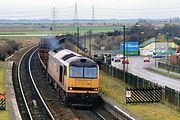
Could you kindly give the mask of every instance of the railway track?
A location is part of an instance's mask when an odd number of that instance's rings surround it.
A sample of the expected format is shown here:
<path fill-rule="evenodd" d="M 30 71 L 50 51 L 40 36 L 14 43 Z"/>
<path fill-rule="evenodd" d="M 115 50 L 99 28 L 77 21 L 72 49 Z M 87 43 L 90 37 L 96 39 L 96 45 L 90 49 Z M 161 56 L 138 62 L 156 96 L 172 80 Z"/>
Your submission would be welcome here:
<path fill-rule="evenodd" d="M 34 81 L 37 85 L 39 90 L 43 97 L 43 98 L 47 104 L 48 108 L 49 108 L 53 115 L 56 120 L 65 120 L 76 119 L 78 120 L 79 118 L 67 107 L 66 106 L 64 102 L 60 97 L 53 87 L 51 87 L 51 85 L 46 79 L 46 75 L 44 69 L 45 66 L 42 66 L 41 62 L 38 56 L 38 52 L 34 52 L 36 53 L 32 56 L 32 60 L 31 62 L 32 66 L 31 67 L 32 71 L 32 75 L 34 79 Z"/>
<path fill-rule="evenodd" d="M 33 48 L 29 50 L 24 54 L 20 60 L 16 59 L 16 61 L 14 61 L 13 72 L 13 77 L 14 87 L 16 92 L 16 96 L 18 104 L 22 119 L 25 120 L 30 120 L 37 119 L 46 120 L 55 119 L 49 114 L 51 114 L 44 105 L 41 100 L 39 95 L 34 86 L 35 86 L 32 81 L 32 77 L 30 73 L 30 69 L 28 63 L 30 63 L 29 58 L 32 53 L 37 47 L 33 47 Z"/>
<path fill-rule="evenodd" d="M 51 120 L 49 119 L 64 120 L 74 119 L 79 120 L 92 120 L 90 119 L 99 120 L 115 120 L 118 119 L 114 116 L 103 107 L 102 106 L 98 106 L 86 108 L 81 108 L 75 107 L 77 108 L 71 107 L 73 108 L 66 107 L 64 101 L 63 101 L 58 97 L 60 97 L 56 91 L 51 87 L 46 79 L 46 74 L 45 76 L 41 62 L 41 61 L 38 56 L 38 51 L 35 51 L 37 47 L 34 47 L 28 51 L 23 55 L 23 54 L 25 52 L 21 52 L 21 54 L 13 59 L 14 63 L 13 70 L 13 82 L 16 94 L 16 97 L 21 115 L 22 119 L 24 120 L 41 119 L 45 119 Z M 35 88 L 33 84 L 38 84 Z M 42 95 L 43 96 L 39 97 L 38 93 Z M 24 91 L 24 94 L 21 93 L 21 91 Z M 20 59 L 22 55 L 22 59 L 20 61 Z M 36 90 L 40 90 L 37 93 Z M 40 102 L 43 100 L 44 98 L 44 102 Z M 45 102 L 47 105 L 44 106 Z M 49 108 L 49 110 L 46 109 Z M 33 83 L 32 81 L 33 78 Z"/>
<path fill-rule="evenodd" d="M 96 120 L 116 120 L 117 118 L 115 117 L 109 112 L 105 109 L 99 106 L 99 104 L 96 108 L 94 107 L 90 107 L 92 106 L 88 107 L 87 106 L 85 107 L 75 107 L 71 105 L 68 106 L 68 107 L 72 112 L 74 114 L 73 116 L 74 118 L 72 119 L 76 119 L 75 118 L 79 120 L 93 120 L 91 119 Z M 39 61 L 39 63 L 41 67 L 35 68 L 37 70 L 39 68 L 40 68 L 45 70 L 46 68 L 39 56 L 37 54 Z M 64 105 L 60 107 L 63 107 L 61 108 L 67 109 L 65 105 L 64 100 L 63 102 L 60 98 L 59 101 L 59 102 Z M 40 71 L 42 75 L 42 70 L 40 70 L 36 72 L 40 73 Z M 33 61 L 38 61 L 36 57 L 34 57 L 35 60 Z M 51 97 L 51 101 L 53 101 L 53 97 Z M 48 95 L 46 99 L 49 99 L 49 97 Z M 53 93 L 54 93 L 58 94 L 54 91 Z M 58 109 L 54 110 L 54 111 L 58 111 L 56 110 Z M 41 84 L 43 83 L 41 82 L 40 82 Z M 35 79 L 37 80 L 39 79 Z M 36 81 L 38 82 L 40 81 Z M 47 91 L 46 93 L 48 93 Z M 54 107 L 53 109 L 55 109 Z"/>
<path fill-rule="evenodd" d="M 81 120 L 93 120 L 91 119 L 96 120 L 119 120 L 108 111 L 102 107 L 98 106 L 72 106 L 70 105 L 71 110 L 72 110 L 77 117 Z"/>
<path fill-rule="evenodd" d="M 99 120 L 116 120 L 117 118 L 111 114 L 105 109 L 104 108 L 99 106 L 94 107 L 82 108 L 84 107 L 69 108 L 65 106 L 64 102 L 60 99 L 58 94 L 53 88 L 49 86 L 48 82 L 45 78 L 44 72 L 43 72 L 40 60 L 39 60 L 37 51 L 33 52 L 36 48 L 33 48 L 25 54 L 20 62 L 16 61 L 15 62 L 14 69 L 17 71 L 19 67 L 19 74 L 15 73 L 14 75 L 16 78 L 14 85 L 15 84 L 21 83 L 23 87 L 22 88 L 24 92 L 24 88 L 25 89 L 24 96 L 28 95 L 28 97 L 26 97 L 27 101 L 27 102 L 22 101 L 24 100 L 23 95 L 17 94 L 16 94 L 19 99 L 18 103 L 19 103 L 21 115 L 22 115 L 22 119 L 27 119 L 25 120 L 32 119 L 53 119 L 60 120 L 62 119 L 67 120 L 71 119 L 84 120 L 92 120 L 90 119 Z M 37 93 L 42 94 L 42 98 L 37 95 L 36 89 L 39 89 L 40 92 Z M 23 81 L 21 82 L 17 81 L 19 77 Z M 45 100 L 43 104 L 40 99 L 40 98 Z M 34 88 L 33 89 L 34 84 L 38 85 Z M 22 92 L 21 88 L 17 90 L 20 92 L 21 90 Z M 46 103 L 46 107 L 44 107 L 44 103 Z M 29 82 L 32 80 L 33 78 L 33 82 Z M 49 110 L 45 109 L 49 107 Z M 27 109 L 29 106 L 29 110 Z M 29 73 L 27 72 L 32 71 Z M 29 58 L 30 55 L 30 60 Z M 39 88 L 36 87 L 38 86 Z M 52 113 L 49 112 L 51 111 Z"/>

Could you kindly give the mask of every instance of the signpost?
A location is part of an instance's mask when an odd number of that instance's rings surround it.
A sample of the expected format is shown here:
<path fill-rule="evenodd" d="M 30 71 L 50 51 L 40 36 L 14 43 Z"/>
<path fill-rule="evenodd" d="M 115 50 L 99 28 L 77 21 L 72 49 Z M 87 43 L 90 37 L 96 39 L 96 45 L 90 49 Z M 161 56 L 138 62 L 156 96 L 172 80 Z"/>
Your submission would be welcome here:
<path fill-rule="evenodd" d="M 125 42 L 125 49 L 129 51 L 126 51 L 126 55 L 138 55 L 139 51 L 139 42 Z M 120 53 L 122 54 L 124 50 L 123 51 L 124 44 L 122 41 L 120 44 Z"/>

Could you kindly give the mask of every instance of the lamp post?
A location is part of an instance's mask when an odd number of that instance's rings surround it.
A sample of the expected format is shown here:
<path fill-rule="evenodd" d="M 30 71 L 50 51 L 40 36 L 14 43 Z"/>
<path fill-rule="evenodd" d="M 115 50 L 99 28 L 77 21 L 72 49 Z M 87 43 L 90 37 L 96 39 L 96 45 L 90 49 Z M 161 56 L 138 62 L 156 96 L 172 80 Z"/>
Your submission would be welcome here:
<path fill-rule="evenodd" d="M 79 40 L 79 27 L 77 27 L 77 53 L 79 53 L 79 45 L 80 47 Z"/>
<path fill-rule="evenodd" d="M 157 55 L 156 50 L 156 36 L 155 38 L 155 58 L 154 56 L 155 60 L 155 68 L 156 66 L 156 53 Z"/>
<path fill-rule="evenodd" d="M 126 33 L 125 32 L 126 28 L 124 24 L 123 29 L 123 62 L 124 60 L 123 65 L 124 79 L 124 83 L 125 81 L 125 42 L 126 40 L 125 35 Z"/>
<path fill-rule="evenodd" d="M 167 57 L 166 63 L 167 69 L 168 74 L 169 72 L 169 55 L 168 42 L 168 35 L 170 35 L 170 33 L 166 32 L 166 51 L 167 55 L 166 53 Z"/>
<path fill-rule="evenodd" d="M 92 50 L 91 52 L 91 39 L 92 35 L 91 37 L 92 33 L 92 30 L 90 30 L 88 31 L 89 37 L 89 57 L 91 58 L 92 57 L 91 54 Z"/>
<path fill-rule="evenodd" d="M 155 38 L 155 53 L 154 51 L 155 58 L 154 56 L 155 60 L 155 68 L 157 66 L 156 63 L 156 57 L 157 53 L 156 52 L 157 52 L 156 47 L 156 42 L 157 32 L 159 28 L 156 27 L 154 28 L 156 36 Z"/>

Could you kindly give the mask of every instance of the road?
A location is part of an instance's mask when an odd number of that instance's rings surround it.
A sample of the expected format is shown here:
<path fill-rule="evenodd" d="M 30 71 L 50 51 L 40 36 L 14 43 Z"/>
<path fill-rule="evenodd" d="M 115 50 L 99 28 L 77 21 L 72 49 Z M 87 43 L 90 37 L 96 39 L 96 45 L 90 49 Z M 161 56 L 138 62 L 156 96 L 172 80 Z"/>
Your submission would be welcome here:
<path fill-rule="evenodd" d="M 155 66 L 155 62 L 154 58 L 150 58 L 150 62 L 145 62 L 143 61 L 144 57 L 138 56 L 132 56 L 128 58 L 130 63 L 128 64 L 130 65 L 126 65 L 126 70 L 128 70 L 128 72 L 133 73 L 133 74 L 143 78 L 147 80 L 152 81 L 152 82 L 160 84 L 162 86 L 167 86 L 178 91 L 180 91 L 180 80 L 178 79 L 172 78 L 165 76 L 162 75 L 148 70 L 147 71 L 146 67 L 150 67 Z M 115 66 L 121 69 L 123 68 L 123 67 L 122 63 L 115 63 Z"/>

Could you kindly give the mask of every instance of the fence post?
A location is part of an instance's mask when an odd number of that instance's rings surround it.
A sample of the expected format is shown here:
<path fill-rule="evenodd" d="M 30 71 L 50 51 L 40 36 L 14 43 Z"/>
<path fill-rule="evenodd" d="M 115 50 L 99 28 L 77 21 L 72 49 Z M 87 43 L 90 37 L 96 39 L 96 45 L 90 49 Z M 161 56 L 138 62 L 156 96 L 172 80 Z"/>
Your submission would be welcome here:
<path fill-rule="evenodd" d="M 112 77 L 114 77 L 114 67 L 112 65 Z"/>
<path fill-rule="evenodd" d="M 178 107 L 180 110 L 180 92 L 178 92 Z"/>

